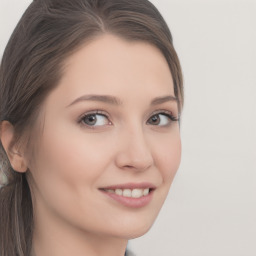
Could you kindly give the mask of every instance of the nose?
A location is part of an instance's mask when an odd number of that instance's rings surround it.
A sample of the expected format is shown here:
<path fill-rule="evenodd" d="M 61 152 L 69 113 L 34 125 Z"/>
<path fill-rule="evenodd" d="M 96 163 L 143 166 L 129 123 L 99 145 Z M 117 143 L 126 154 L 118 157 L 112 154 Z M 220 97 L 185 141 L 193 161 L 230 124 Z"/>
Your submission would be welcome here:
<path fill-rule="evenodd" d="M 119 135 L 117 146 L 118 144 L 118 148 L 117 153 L 115 159 L 116 164 L 120 169 L 129 170 L 144 171 L 148 169 L 152 166 L 154 162 L 150 146 L 148 144 L 142 130 L 137 128 L 137 131 L 127 131 Z"/>

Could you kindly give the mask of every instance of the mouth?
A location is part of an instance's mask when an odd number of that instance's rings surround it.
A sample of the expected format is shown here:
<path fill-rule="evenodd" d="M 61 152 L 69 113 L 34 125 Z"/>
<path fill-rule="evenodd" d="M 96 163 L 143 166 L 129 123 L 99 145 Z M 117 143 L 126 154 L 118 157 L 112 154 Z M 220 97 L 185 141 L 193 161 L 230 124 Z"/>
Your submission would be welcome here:
<path fill-rule="evenodd" d="M 119 203 L 129 207 L 137 208 L 145 206 L 150 203 L 152 199 L 154 190 L 157 188 L 151 184 L 145 183 L 137 184 L 133 184 L 129 183 L 131 184 L 126 184 L 113 186 L 99 189 L 101 192 L 113 199 Z"/>
<path fill-rule="evenodd" d="M 155 189 L 151 188 L 143 188 L 145 189 L 137 188 L 131 189 L 127 188 L 125 189 L 118 188 L 114 189 L 99 189 L 107 193 L 117 194 L 115 195 L 131 198 L 140 198 L 146 196 L 147 196 Z"/>

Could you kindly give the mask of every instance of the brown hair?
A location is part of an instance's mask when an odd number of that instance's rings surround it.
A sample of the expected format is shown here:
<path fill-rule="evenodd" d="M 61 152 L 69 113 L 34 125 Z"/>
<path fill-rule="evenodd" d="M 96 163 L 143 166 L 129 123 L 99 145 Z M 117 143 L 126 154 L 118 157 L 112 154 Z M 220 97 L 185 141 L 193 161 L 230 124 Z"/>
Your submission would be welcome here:
<path fill-rule="evenodd" d="M 173 46 L 172 37 L 167 25 L 158 11 L 148 0 L 34 0 L 25 12 L 14 31 L 5 50 L 0 67 L 0 122 L 7 120 L 13 125 L 15 133 L 14 144 L 28 131 L 32 131 L 27 127 L 32 127 L 42 103 L 51 90 L 57 85 L 62 73 L 62 66 L 65 59 L 86 42 L 103 33 L 112 33 L 128 40 L 138 40 L 148 42 L 160 49 L 168 62 L 173 78 L 175 95 L 179 100 L 179 109 L 182 110 L 183 100 L 183 89 L 181 69 L 177 55 Z M 31 195 L 26 175 L 14 171 L 11 166 L 1 143 L 0 146 L 0 167 L 7 177 L 7 182 L 0 189 L 0 256 L 29 256 L 32 244 L 33 222 L 33 213 Z M 27 144 L 30 137 L 26 137 Z"/>

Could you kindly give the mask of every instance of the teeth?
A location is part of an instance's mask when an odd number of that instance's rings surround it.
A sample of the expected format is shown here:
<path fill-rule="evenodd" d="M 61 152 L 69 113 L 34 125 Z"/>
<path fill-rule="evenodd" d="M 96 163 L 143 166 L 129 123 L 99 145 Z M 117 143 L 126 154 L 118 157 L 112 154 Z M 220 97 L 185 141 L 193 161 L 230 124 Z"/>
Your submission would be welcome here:
<path fill-rule="evenodd" d="M 110 193 L 115 193 L 115 190 L 111 189 L 107 189 L 106 191 Z"/>
<path fill-rule="evenodd" d="M 117 195 L 126 197 L 139 198 L 143 196 L 147 196 L 149 193 L 149 188 L 144 189 L 140 189 L 136 188 L 137 189 L 114 189 L 116 190 L 110 189 L 106 189 L 106 192 L 113 193 L 117 194 Z"/>
<path fill-rule="evenodd" d="M 149 194 L 149 188 L 143 190 L 143 195 L 145 196 Z"/>
<path fill-rule="evenodd" d="M 132 197 L 134 198 L 138 198 L 142 197 L 143 193 L 143 190 L 141 189 L 133 189 L 132 192 Z"/>
<path fill-rule="evenodd" d="M 117 195 L 122 196 L 123 192 L 122 189 L 116 189 L 115 192 Z"/>
<path fill-rule="evenodd" d="M 123 196 L 126 197 L 131 197 L 132 195 L 132 191 L 129 189 L 124 189 L 123 192 Z"/>

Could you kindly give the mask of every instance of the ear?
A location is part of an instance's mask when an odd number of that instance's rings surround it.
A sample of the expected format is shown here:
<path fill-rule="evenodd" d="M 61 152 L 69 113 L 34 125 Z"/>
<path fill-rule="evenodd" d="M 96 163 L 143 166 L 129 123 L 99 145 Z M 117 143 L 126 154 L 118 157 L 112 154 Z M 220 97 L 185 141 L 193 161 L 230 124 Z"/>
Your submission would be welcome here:
<path fill-rule="evenodd" d="M 6 121 L 2 121 L 1 123 L 0 136 L 1 141 L 4 149 L 9 159 L 11 165 L 13 169 L 14 170 L 18 172 L 22 173 L 26 172 L 27 168 L 27 165 L 25 159 L 23 155 L 19 150 L 16 143 L 12 143 L 14 138 L 14 128 L 12 124 L 10 122 Z"/>

